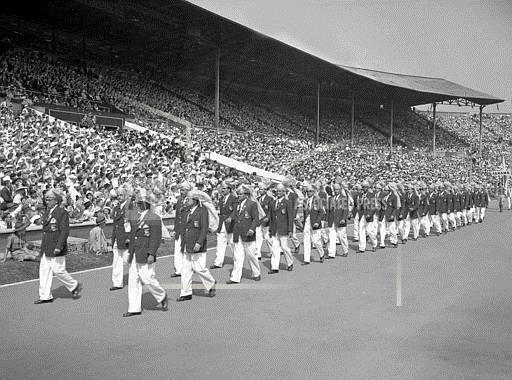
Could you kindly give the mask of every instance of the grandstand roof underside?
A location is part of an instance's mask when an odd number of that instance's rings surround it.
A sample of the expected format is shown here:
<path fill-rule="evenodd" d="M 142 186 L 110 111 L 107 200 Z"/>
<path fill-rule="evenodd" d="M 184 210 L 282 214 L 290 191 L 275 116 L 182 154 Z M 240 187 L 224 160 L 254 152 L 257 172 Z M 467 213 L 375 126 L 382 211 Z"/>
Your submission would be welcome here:
<path fill-rule="evenodd" d="M 95 54 L 114 56 L 118 61 L 125 61 L 141 70 L 148 70 L 155 74 L 171 77 L 181 75 L 196 75 L 208 77 L 213 83 L 216 51 L 220 47 L 221 61 L 221 92 L 228 90 L 230 85 L 234 83 L 266 90 L 282 91 L 303 96 L 316 96 L 317 83 L 320 83 L 322 97 L 338 99 L 342 102 L 349 102 L 353 93 L 357 102 L 383 103 L 393 99 L 395 103 L 411 106 L 462 98 L 477 104 L 486 105 L 503 102 L 503 100 L 440 78 L 431 78 L 382 72 L 334 64 L 183 0 L 46 0 L 34 3 L 31 7 L 15 2 L 3 10 L 3 28 L 18 28 L 25 23 L 39 26 L 38 33 L 45 35 L 50 39 L 57 33 L 60 37 L 68 34 L 83 37 L 87 50 Z"/>

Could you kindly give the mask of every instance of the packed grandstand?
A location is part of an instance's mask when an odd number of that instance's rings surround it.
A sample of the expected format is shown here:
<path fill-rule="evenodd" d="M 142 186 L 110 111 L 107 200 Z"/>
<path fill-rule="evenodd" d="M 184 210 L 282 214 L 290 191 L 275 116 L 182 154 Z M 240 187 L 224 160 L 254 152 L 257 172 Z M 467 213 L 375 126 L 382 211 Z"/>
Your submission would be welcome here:
<path fill-rule="evenodd" d="M 43 192 L 50 187 L 60 188 L 66 195 L 65 205 L 74 223 L 94 220 L 98 212 L 110 213 L 112 190 L 127 181 L 146 187 L 155 194 L 162 213 L 171 213 L 176 199 L 176 186 L 185 179 L 201 187 L 216 200 L 220 183 L 227 178 L 256 185 L 260 178 L 209 159 L 212 152 L 267 171 L 296 179 L 299 184 L 312 183 L 325 186 L 341 179 L 351 188 L 368 179 L 393 182 L 412 181 L 486 184 L 492 192 L 502 181 L 492 173 L 512 151 L 510 136 L 512 120 L 509 114 L 483 114 L 482 151 L 479 155 L 479 119 L 478 114 L 436 115 L 437 155 L 431 153 L 433 126 L 432 113 L 418 113 L 411 106 L 397 109 L 394 122 L 394 149 L 390 151 L 388 110 L 378 103 L 357 108 L 353 132 L 350 110 L 331 98 L 322 97 L 319 140 L 315 143 L 317 109 L 314 97 L 260 89 L 233 83 L 221 94 L 219 126 L 215 128 L 215 97 L 207 77 L 165 79 L 134 68 L 127 69 L 94 60 L 94 56 L 78 59 L 61 48 L 57 53 L 30 39 L 19 38 L 15 41 L 5 38 L 0 59 L 1 117 L 0 178 L 5 189 L 1 204 L 2 214 L 0 228 L 11 228 L 19 215 L 25 215 L 36 225 L 43 210 Z M 120 114 L 138 128 L 109 128 L 96 121 L 94 111 L 107 110 Z M 38 111 L 57 106 L 86 115 L 80 122 L 65 122 Z M 190 123 L 190 130 L 179 124 L 180 120 Z"/>

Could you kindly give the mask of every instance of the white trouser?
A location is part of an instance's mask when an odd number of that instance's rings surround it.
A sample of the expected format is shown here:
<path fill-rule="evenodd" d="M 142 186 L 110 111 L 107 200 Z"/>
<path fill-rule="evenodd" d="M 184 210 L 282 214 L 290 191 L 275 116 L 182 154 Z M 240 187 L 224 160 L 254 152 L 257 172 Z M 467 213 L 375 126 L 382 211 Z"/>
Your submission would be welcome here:
<path fill-rule="evenodd" d="M 341 245 L 343 255 L 348 254 L 348 242 L 346 230 L 346 227 L 337 227 L 333 226 L 329 228 L 329 240 L 328 253 L 329 257 L 336 257 L 336 241 L 339 240 Z"/>
<path fill-rule="evenodd" d="M 481 218 L 480 211 L 481 213 L 481 207 L 475 207 L 475 222 L 479 222 Z"/>
<path fill-rule="evenodd" d="M 510 211 L 512 204 L 512 198 L 509 196 L 506 197 L 507 201 L 508 208 Z"/>
<path fill-rule="evenodd" d="M 181 241 L 182 243 L 181 236 L 177 239 L 175 239 L 174 248 L 174 269 L 176 274 L 181 274 L 182 272 L 183 252 L 182 254 Z"/>
<path fill-rule="evenodd" d="M 166 291 L 161 286 L 155 276 L 155 264 L 148 264 L 136 263 L 135 257 L 134 257 L 129 267 L 128 292 L 128 299 L 129 303 L 128 312 L 141 312 L 142 310 L 141 306 L 142 294 L 142 285 L 146 285 L 159 304 L 166 298 Z"/>
<path fill-rule="evenodd" d="M 443 231 L 447 231 L 449 229 L 448 214 L 446 213 L 442 213 L 441 216 L 442 225 L 442 229 Z"/>
<path fill-rule="evenodd" d="M 75 279 L 73 279 L 66 269 L 66 263 L 65 256 L 51 257 L 47 257 L 43 254 L 40 261 L 39 276 L 39 298 L 42 300 L 47 300 L 54 299 L 51 292 L 52 280 L 54 275 L 59 279 L 70 292 L 74 290 L 78 283 Z"/>
<path fill-rule="evenodd" d="M 198 275 L 206 289 L 208 291 L 214 286 L 215 280 L 203 263 L 206 258 L 206 252 L 199 253 L 195 253 L 191 254 L 187 253 L 183 254 L 181 284 L 181 291 L 180 296 L 185 296 L 192 295 L 192 279 L 194 272 Z"/>
<path fill-rule="evenodd" d="M 448 214 L 448 216 L 449 226 L 453 227 L 455 230 L 456 225 L 455 214 L 456 213 L 452 212 Z"/>
<path fill-rule="evenodd" d="M 283 252 L 285 257 L 286 263 L 289 268 L 293 263 L 293 257 L 290 249 L 288 243 L 288 235 L 278 235 L 272 237 L 272 245 L 271 268 L 273 270 L 279 270 L 280 256 L 281 251 Z"/>
<path fill-rule="evenodd" d="M 359 240 L 359 227 L 360 229 L 359 222 L 360 222 L 359 213 L 356 213 L 353 220 L 354 223 L 353 228 L 353 232 L 354 240 L 357 241 Z"/>
<path fill-rule="evenodd" d="M 462 223 L 463 225 L 467 225 L 468 220 L 467 215 L 468 211 L 465 209 L 463 209 L 462 212 Z"/>
<path fill-rule="evenodd" d="M 382 221 L 378 222 L 378 227 L 380 238 L 380 245 L 381 247 L 385 247 L 385 240 L 387 233 L 386 222 L 384 218 Z"/>
<path fill-rule="evenodd" d="M 256 229 L 256 241 L 257 257 L 261 259 L 261 251 L 263 243 L 263 241 L 267 242 L 268 248 L 271 254 L 272 252 L 272 244 L 273 240 L 269 235 L 269 229 L 268 225 L 267 227 L 258 226 Z"/>
<path fill-rule="evenodd" d="M 123 279 L 124 265 L 127 261 L 128 255 L 128 249 L 119 249 L 117 245 L 117 240 L 113 246 L 113 251 L 112 274 L 112 283 L 114 287 L 123 287 Z"/>
<path fill-rule="evenodd" d="M 408 240 L 409 232 L 410 234 L 411 225 L 411 221 L 410 216 L 407 216 L 403 221 L 403 230 L 402 239 Z"/>
<path fill-rule="evenodd" d="M 369 223 L 364 216 L 361 217 L 359 225 L 360 225 L 359 234 L 359 251 L 366 251 L 366 235 L 370 236 L 370 240 L 373 248 L 377 248 L 377 240 L 376 236 L 377 232 L 377 217 L 374 215 L 372 220 Z"/>
<path fill-rule="evenodd" d="M 397 221 L 397 226 L 398 232 L 403 240 L 404 232 L 404 219 Z"/>
<path fill-rule="evenodd" d="M 441 219 L 439 214 L 435 214 L 430 216 L 432 224 L 431 223 L 432 228 L 435 228 L 436 232 L 440 234 L 442 231 L 441 223 Z"/>
<path fill-rule="evenodd" d="M 311 256 L 311 244 L 313 244 L 317 250 L 321 259 L 324 255 L 324 251 L 320 229 L 313 230 L 311 224 L 310 216 L 308 216 L 305 221 L 304 226 L 304 262 L 310 262 Z"/>
<path fill-rule="evenodd" d="M 456 225 L 460 227 L 462 223 L 462 213 L 461 211 L 457 211 L 455 214 Z"/>
<path fill-rule="evenodd" d="M 250 242 L 243 242 L 240 240 L 236 243 L 234 243 L 234 263 L 233 268 L 230 279 L 231 281 L 239 283 L 241 280 L 245 258 L 246 256 L 248 260 L 251 268 L 252 273 L 252 277 L 260 276 L 260 267 L 259 262 L 256 256 L 256 244 L 254 241 Z"/>
<path fill-rule="evenodd" d="M 398 233 L 397 229 L 397 225 L 396 221 L 391 221 L 393 222 L 386 222 L 386 227 L 389 232 L 389 239 L 391 243 L 392 244 L 396 244 L 398 243 L 398 239 L 397 235 Z"/>
<path fill-rule="evenodd" d="M 216 257 L 214 265 L 222 267 L 224 263 L 224 259 L 226 251 L 226 247 L 229 245 L 233 251 L 234 250 L 233 245 L 233 233 L 227 233 L 224 222 L 220 233 L 217 233 L 217 240 Z"/>
<path fill-rule="evenodd" d="M 417 239 L 419 235 L 420 225 L 420 219 L 418 218 L 412 218 L 410 219 L 411 223 L 409 224 L 411 224 L 413 231 L 413 238 L 416 239 Z"/>
<path fill-rule="evenodd" d="M 327 245 L 329 241 L 329 229 L 326 221 L 322 221 L 322 227 L 320 230 L 322 241 L 323 244 Z"/>
<path fill-rule="evenodd" d="M 421 217 L 420 220 L 420 227 L 422 227 L 425 235 L 428 236 L 430 235 L 430 222 L 428 214 L 425 214 L 427 215 Z"/>
<path fill-rule="evenodd" d="M 485 213 L 486 209 L 485 207 L 481 207 L 480 210 L 480 220 L 482 220 L 483 221 L 485 217 Z"/>
<path fill-rule="evenodd" d="M 300 242 L 298 238 L 297 237 L 297 228 L 295 222 L 293 224 L 291 241 L 294 246 L 295 250 L 296 249 L 300 246 Z"/>

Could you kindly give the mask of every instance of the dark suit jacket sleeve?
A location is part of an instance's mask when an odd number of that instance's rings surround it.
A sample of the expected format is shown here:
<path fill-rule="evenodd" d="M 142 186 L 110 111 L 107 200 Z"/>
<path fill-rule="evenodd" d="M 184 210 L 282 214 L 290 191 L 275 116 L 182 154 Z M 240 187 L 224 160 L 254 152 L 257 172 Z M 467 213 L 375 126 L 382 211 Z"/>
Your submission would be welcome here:
<path fill-rule="evenodd" d="M 287 206 L 288 222 L 287 229 L 288 233 L 293 232 L 294 214 L 294 209 L 293 202 L 289 202 L 291 201 L 287 202 Z"/>
<path fill-rule="evenodd" d="M 59 223 L 59 235 L 56 246 L 56 249 L 63 250 L 68 238 L 69 234 L 69 217 L 68 213 L 64 210 L 60 210 Z"/>
<path fill-rule="evenodd" d="M 236 218 L 236 214 L 238 206 L 238 199 L 232 195 L 230 196 L 232 200 L 231 202 L 232 210 L 230 214 L 229 213 L 229 217 L 233 220 Z"/>
<path fill-rule="evenodd" d="M 259 224 L 259 215 L 257 206 L 256 202 L 252 202 L 250 210 L 250 214 L 252 218 L 252 222 L 250 227 L 249 229 L 253 231 L 255 231 Z"/>
<path fill-rule="evenodd" d="M 207 209 L 204 207 L 202 207 L 201 210 L 200 220 L 200 224 L 201 228 L 198 240 L 196 243 L 202 244 L 205 240 L 207 236 L 209 224 L 209 217 Z"/>
<path fill-rule="evenodd" d="M 155 214 L 150 217 L 149 224 L 151 237 L 150 238 L 148 250 L 148 254 L 156 257 L 158 248 L 159 248 L 162 236 L 162 227 L 160 218 Z"/>
<path fill-rule="evenodd" d="M 277 228 L 274 218 L 275 220 L 275 201 L 271 201 L 268 206 L 269 208 L 268 214 L 269 220 L 269 232 L 270 236 L 274 236 L 276 233 L 276 226 Z"/>

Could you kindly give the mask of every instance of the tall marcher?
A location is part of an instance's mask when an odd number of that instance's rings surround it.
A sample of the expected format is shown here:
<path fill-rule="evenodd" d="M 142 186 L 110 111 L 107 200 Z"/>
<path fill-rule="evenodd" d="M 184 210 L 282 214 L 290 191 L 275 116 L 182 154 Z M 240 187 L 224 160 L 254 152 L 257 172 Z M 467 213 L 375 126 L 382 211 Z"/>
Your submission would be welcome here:
<path fill-rule="evenodd" d="M 279 273 L 280 254 L 281 250 L 284 254 L 288 271 L 293 270 L 293 257 L 287 239 L 292 237 L 294 221 L 294 212 L 292 204 L 286 197 L 286 190 L 283 184 L 279 184 L 277 187 L 277 199 L 270 203 L 269 222 L 269 233 L 272 238 L 272 246 L 271 269 L 269 274 Z"/>
<path fill-rule="evenodd" d="M 235 218 L 238 202 L 237 198 L 233 191 L 235 183 L 227 179 L 221 184 L 221 198 L 219 202 L 219 224 L 217 232 L 217 238 L 216 257 L 214 263 L 210 268 L 211 269 L 222 268 L 224 264 L 224 260 L 227 246 L 231 247 L 231 248 L 234 253 L 233 232 L 235 222 Z"/>
<path fill-rule="evenodd" d="M 182 248 L 182 237 L 185 220 L 184 220 L 189 210 L 189 203 L 187 200 L 187 193 L 192 190 L 192 185 L 188 181 L 184 181 L 178 185 L 180 195 L 175 206 L 175 214 L 174 237 L 175 244 L 174 245 L 174 273 L 170 274 L 172 278 L 181 276 L 182 263 L 184 259 Z"/>

